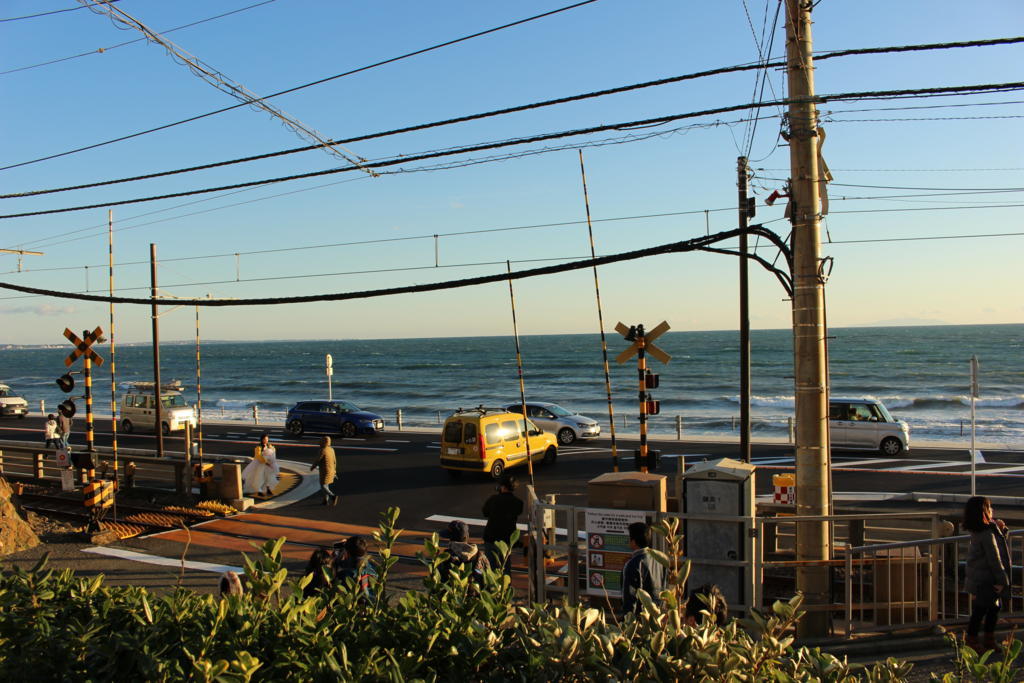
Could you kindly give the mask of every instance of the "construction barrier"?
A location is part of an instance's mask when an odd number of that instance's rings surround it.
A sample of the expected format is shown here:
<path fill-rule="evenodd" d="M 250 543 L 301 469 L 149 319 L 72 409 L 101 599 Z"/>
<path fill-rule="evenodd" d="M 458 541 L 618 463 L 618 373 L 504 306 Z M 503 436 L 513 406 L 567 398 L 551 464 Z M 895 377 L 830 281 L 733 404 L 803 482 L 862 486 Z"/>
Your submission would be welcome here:
<path fill-rule="evenodd" d="M 775 504 L 795 505 L 796 501 L 796 486 L 795 475 L 791 474 L 777 474 L 772 477 L 774 492 L 774 500 Z"/>

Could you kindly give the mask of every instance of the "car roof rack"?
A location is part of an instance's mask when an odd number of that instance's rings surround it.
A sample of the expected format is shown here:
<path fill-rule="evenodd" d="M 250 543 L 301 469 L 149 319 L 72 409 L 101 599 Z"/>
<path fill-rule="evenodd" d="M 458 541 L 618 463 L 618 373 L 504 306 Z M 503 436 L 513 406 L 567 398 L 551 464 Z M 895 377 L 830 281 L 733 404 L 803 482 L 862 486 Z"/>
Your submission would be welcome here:
<path fill-rule="evenodd" d="M 459 407 L 454 414 L 459 415 L 470 413 L 478 413 L 481 415 L 485 415 L 489 413 L 501 413 L 508 412 L 504 409 L 499 407 L 485 407 L 482 403 L 478 406 L 473 408 L 465 408 Z"/>
<path fill-rule="evenodd" d="M 153 392 L 156 383 L 150 381 L 128 381 L 121 384 L 127 389 L 133 389 L 139 391 L 146 391 Z M 160 388 L 161 392 L 183 392 L 184 388 L 180 380 L 175 380 L 165 383 L 161 383 Z"/>

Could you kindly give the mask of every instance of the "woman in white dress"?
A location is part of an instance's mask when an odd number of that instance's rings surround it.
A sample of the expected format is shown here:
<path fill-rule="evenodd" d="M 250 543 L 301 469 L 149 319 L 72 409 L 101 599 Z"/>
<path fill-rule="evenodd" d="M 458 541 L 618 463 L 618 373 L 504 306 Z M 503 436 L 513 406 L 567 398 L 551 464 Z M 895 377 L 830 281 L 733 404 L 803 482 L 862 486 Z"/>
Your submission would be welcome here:
<path fill-rule="evenodd" d="M 243 492 L 270 497 L 279 480 L 279 467 L 276 457 L 276 449 L 270 444 L 268 435 L 263 434 L 259 445 L 255 449 L 253 459 L 244 469 L 242 473 L 243 481 Z"/>

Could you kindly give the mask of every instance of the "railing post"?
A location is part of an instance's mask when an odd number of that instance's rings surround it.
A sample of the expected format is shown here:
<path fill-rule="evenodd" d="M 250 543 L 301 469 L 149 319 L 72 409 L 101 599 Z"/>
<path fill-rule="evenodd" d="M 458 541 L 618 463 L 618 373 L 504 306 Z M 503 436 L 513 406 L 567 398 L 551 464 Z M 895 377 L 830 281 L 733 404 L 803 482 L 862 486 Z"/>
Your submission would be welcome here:
<path fill-rule="evenodd" d="M 43 453 L 33 453 L 33 463 L 34 477 L 41 480 L 44 476 L 44 465 L 43 461 L 44 455 Z"/>
<path fill-rule="evenodd" d="M 175 490 L 178 495 L 181 495 L 185 493 L 184 468 L 184 462 L 174 462 L 174 468 Z"/>
<path fill-rule="evenodd" d="M 252 415 L 255 425 L 259 425 L 259 412 L 258 405 L 254 404 L 252 407 Z"/>
<path fill-rule="evenodd" d="M 397 431 L 401 431 L 403 427 L 403 418 L 402 411 L 400 408 L 396 410 L 396 419 Z"/>
<path fill-rule="evenodd" d="M 683 428 L 683 419 L 682 415 L 676 415 L 676 422 L 677 440 L 682 440 Z"/>
<path fill-rule="evenodd" d="M 845 561 L 846 567 L 845 587 L 846 601 L 846 638 L 852 637 L 853 607 L 853 562 L 852 543 L 851 547 L 847 549 Z"/>
<path fill-rule="evenodd" d="M 0 475 L 4 475 L 3 460 L 3 452 L 4 451 L 0 450 Z"/>
<path fill-rule="evenodd" d="M 579 554 L 576 511 L 576 507 L 570 507 L 567 514 L 567 521 L 566 525 L 568 550 L 568 570 L 567 574 L 569 602 L 573 605 L 579 605 Z"/>

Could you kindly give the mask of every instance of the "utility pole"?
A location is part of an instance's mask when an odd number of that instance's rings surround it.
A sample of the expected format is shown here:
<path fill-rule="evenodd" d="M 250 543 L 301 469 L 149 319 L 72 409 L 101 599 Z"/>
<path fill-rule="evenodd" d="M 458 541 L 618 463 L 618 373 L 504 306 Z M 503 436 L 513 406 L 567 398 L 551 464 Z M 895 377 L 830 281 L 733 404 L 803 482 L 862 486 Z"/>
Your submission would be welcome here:
<path fill-rule="evenodd" d="M 157 299 L 158 298 L 156 248 L 155 244 L 151 242 L 150 247 L 151 275 L 151 307 L 152 329 L 152 346 L 154 377 L 155 422 L 156 452 L 157 457 L 163 457 L 164 452 L 162 420 L 161 385 L 159 345 L 159 324 Z"/>
<path fill-rule="evenodd" d="M 749 306 L 748 261 L 748 237 L 746 232 L 749 218 L 753 216 L 753 204 L 748 197 L 748 159 L 741 155 L 737 160 L 738 183 L 738 207 L 740 236 L 739 237 L 739 250 L 740 350 L 740 452 L 741 460 L 746 463 L 751 463 L 751 428 L 750 405 L 751 396 L 750 379 L 750 356 L 751 352 Z"/>
<path fill-rule="evenodd" d="M 817 113 L 812 99 L 814 95 L 811 20 L 811 3 L 807 0 L 785 0 L 786 17 L 789 142 L 791 161 L 791 206 L 793 265 L 793 304 L 796 448 L 796 513 L 799 517 L 828 515 L 831 492 L 829 487 L 827 422 L 828 416 L 823 284 L 819 276 L 820 248 L 820 220 Z M 832 558 L 827 523 L 823 521 L 797 523 L 797 560 L 808 564 L 797 567 L 797 589 L 805 595 L 805 605 L 811 608 L 799 624 L 798 633 L 802 637 L 827 635 L 830 615 L 819 608 L 829 602 L 829 571 L 824 562 Z"/>

